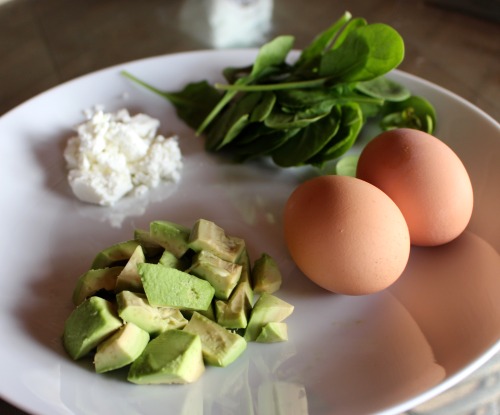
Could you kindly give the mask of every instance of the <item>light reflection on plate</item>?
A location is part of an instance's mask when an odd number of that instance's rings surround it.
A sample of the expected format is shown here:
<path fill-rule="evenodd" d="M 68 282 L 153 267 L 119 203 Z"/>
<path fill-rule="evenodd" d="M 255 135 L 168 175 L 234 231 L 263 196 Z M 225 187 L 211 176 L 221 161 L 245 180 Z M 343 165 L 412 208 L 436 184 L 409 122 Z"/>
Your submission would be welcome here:
<path fill-rule="evenodd" d="M 437 134 L 457 152 L 469 171 L 475 192 L 475 210 L 467 233 L 449 245 L 433 249 L 413 249 L 407 271 L 392 288 L 371 296 L 351 297 L 328 294 L 300 275 L 285 250 L 281 232 L 282 206 L 296 185 L 317 172 L 309 168 L 281 169 L 259 162 L 238 165 L 204 152 L 202 140 L 179 120 L 170 104 L 119 76 L 122 68 L 162 89 L 177 90 L 186 83 L 204 78 L 219 80 L 222 66 L 251 64 L 255 50 L 195 52 L 147 59 L 110 68 L 62 85 L 23 104 L 0 119 L 0 167 L 3 225 L 0 249 L 4 254 L 0 284 L 0 328 L 6 340 L 0 343 L 0 396 L 27 411 L 43 414 L 95 413 L 144 414 L 164 413 L 166 406 L 175 414 L 217 413 L 267 414 L 293 407 L 299 414 L 367 413 L 397 414 L 445 390 L 473 371 L 500 349 L 500 309 L 493 300 L 499 290 L 500 196 L 496 186 L 500 176 L 500 129 L 497 123 L 468 103 L 438 87 L 396 70 L 392 76 L 435 104 L 440 121 Z M 87 269 L 97 250 L 131 237 L 134 228 L 146 228 L 151 220 L 166 219 L 189 225 L 201 217 L 216 221 L 231 234 L 245 237 L 253 260 L 264 250 L 275 257 L 285 277 L 279 296 L 295 305 L 295 313 L 288 319 L 290 342 L 268 345 L 250 344 L 245 354 L 228 368 L 209 368 L 196 384 L 183 386 L 138 386 L 124 382 L 123 371 L 107 375 L 94 374 L 90 362 L 70 362 L 61 347 L 60 338 L 65 318 L 73 308 L 70 299 L 76 278 Z M 82 204 L 73 198 L 66 181 L 61 149 L 73 126 L 82 120 L 82 110 L 101 103 L 109 112 L 125 106 L 132 112 L 142 111 L 160 120 L 162 133 L 178 132 L 186 163 L 180 184 L 153 190 L 145 200 L 124 203 L 120 212 Z"/>

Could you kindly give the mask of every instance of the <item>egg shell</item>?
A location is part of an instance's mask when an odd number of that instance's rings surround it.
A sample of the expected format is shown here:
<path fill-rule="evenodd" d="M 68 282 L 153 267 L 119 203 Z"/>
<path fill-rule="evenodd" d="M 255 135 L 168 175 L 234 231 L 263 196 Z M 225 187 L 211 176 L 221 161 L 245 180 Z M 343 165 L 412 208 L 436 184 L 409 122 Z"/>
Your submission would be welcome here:
<path fill-rule="evenodd" d="M 350 295 L 363 295 L 373 293 L 386 288 L 399 278 L 403 271 L 409 258 L 410 242 L 408 229 L 402 213 L 392 200 L 380 190 L 371 184 L 353 177 L 332 175 L 317 177 L 303 183 L 296 188 L 287 201 L 284 212 L 284 236 L 289 253 L 298 267 L 308 278 L 325 289 L 336 293 Z"/>
<path fill-rule="evenodd" d="M 412 244 L 423 246 L 437 246 L 451 241 L 461 234 L 469 223 L 473 208 L 473 194 L 471 182 L 463 163 L 452 149 L 436 137 L 418 130 L 404 128 L 387 131 L 379 135 L 369 142 L 363 150 L 358 161 L 356 176 L 373 184 L 391 197 L 401 210 L 407 222 Z"/>

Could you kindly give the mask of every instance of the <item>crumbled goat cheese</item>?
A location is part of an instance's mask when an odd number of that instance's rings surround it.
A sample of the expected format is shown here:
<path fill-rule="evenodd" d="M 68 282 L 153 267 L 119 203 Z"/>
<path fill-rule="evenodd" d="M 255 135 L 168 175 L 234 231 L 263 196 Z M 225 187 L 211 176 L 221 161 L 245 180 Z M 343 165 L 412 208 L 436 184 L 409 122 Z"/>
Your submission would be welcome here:
<path fill-rule="evenodd" d="M 87 112 L 87 120 L 75 128 L 77 134 L 68 140 L 64 155 L 68 169 L 68 180 L 74 194 L 83 201 L 103 205 L 111 205 L 127 194 L 142 195 L 150 188 L 156 187 L 163 181 L 177 182 L 180 178 L 180 173 L 182 166 L 182 158 L 177 136 L 167 137 L 156 134 L 160 121 L 144 114 L 130 115 L 126 108 L 113 113 L 107 113 L 98 108 Z"/>

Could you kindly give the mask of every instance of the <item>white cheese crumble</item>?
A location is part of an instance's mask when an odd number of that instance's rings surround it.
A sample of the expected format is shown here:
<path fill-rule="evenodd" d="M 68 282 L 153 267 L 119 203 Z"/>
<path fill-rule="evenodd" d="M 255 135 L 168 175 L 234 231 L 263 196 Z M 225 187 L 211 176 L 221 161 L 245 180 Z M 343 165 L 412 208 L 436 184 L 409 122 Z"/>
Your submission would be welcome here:
<path fill-rule="evenodd" d="M 166 137 L 156 134 L 160 121 L 144 114 L 130 115 L 127 109 L 121 109 L 114 113 L 108 113 L 98 108 L 86 112 L 87 121 L 75 127 L 76 135 L 68 140 L 64 153 L 68 170 L 68 180 L 74 194 L 82 201 L 102 205 L 112 205 L 127 194 L 142 195 L 150 188 L 157 187 L 161 181 L 177 182 L 180 178 L 180 172 L 182 168 L 182 158 L 177 136 Z"/>

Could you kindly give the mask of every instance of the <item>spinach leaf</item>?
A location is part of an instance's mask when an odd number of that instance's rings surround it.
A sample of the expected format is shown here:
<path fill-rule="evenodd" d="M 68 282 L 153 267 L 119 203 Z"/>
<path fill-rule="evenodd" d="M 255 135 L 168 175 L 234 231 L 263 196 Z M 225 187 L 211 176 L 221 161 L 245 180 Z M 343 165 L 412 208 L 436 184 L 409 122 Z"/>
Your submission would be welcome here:
<path fill-rule="evenodd" d="M 404 43 L 397 31 L 385 24 L 372 24 L 355 28 L 350 32 L 339 46 L 329 51 L 324 55 L 319 68 L 319 76 L 331 78 L 332 82 L 356 82 L 369 80 L 385 74 L 399 65 L 404 57 Z"/>
<path fill-rule="evenodd" d="M 370 80 L 357 83 L 355 87 L 357 91 L 359 91 L 368 96 L 376 98 L 380 98 L 389 101 L 403 101 L 407 99 L 411 96 L 411 92 L 407 88 L 402 85 L 383 76 L 378 77 Z"/>
<path fill-rule="evenodd" d="M 278 165 L 282 167 L 290 167 L 304 164 L 309 159 L 322 150 L 324 147 L 338 131 L 340 122 L 340 112 L 339 107 L 334 107 L 329 115 L 316 122 L 311 124 L 304 128 L 297 134 L 276 150 L 272 154 L 273 161 Z"/>
<path fill-rule="evenodd" d="M 327 161 L 332 160 L 341 156 L 351 148 L 359 134 L 363 125 L 363 116 L 359 104 L 355 103 L 349 103 L 351 104 L 346 104 L 341 107 L 341 117 L 339 129 L 335 135 L 325 147 L 317 154 L 308 160 L 307 163 L 313 164 L 319 166 L 323 165 Z"/>
<path fill-rule="evenodd" d="M 206 117 L 221 98 L 221 93 L 206 81 L 201 81 L 187 84 L 182 91 L 174 92 L 170 92 L 162 91 L 143 81 L 126 71 L 122 71 L 122 75 L 128 78 L 155 93 L 167 99 L 174 106 L 179 117 L 191 128 L 196 129 Z"/>
<path fill-rule="evenodd" d="M 431 134 L 435 131 L 437 116 L 434 108 L 429 101 L 422 97 L 418 96 L 412 96 L 401 102 L 389 102 L 382 108 L 382 118 L 379 124 L 383 130 L 387 130 L 397 128 L 412 128 L 421 130 Z"/>

